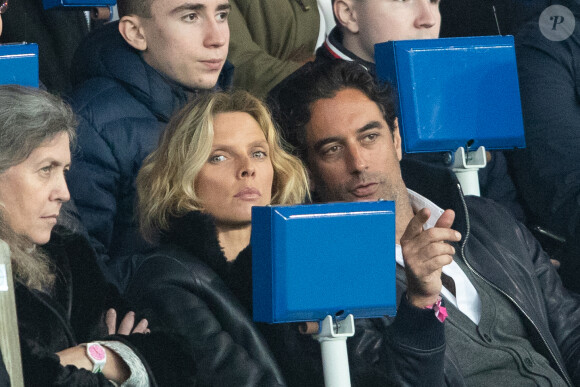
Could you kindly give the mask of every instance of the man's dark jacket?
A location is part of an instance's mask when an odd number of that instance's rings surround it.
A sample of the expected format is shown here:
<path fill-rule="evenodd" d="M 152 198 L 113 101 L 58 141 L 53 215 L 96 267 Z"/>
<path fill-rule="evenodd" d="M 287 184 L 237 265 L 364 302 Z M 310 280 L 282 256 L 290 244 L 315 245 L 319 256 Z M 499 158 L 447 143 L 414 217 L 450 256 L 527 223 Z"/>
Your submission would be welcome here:
<path fill-rule="evenodd" d="M 513 303 L 529 330 L 529 337 L 535 349 L 548 359 L 553 368 L 571 385 L 580 385 L 580 299 L 566 290 L 548 257 L 526 227 L 514 219 L 504 208 L 487 199 L 471 196 L 463 196 L 457 181 L 450 171 L 433 169 L 426 172 L 424 165 L 409 160 L 401 162 L 403 177 L 407 187 L 420 193 L 442 208 L 455 210 L 456 216 L 452 227 L 462 234 L 462 239 L 456 246 L 457 253 L 470 270 Z M 453 350 L 447 349 L 445 359 L 445 384 L 455 386 L 464 384 Z M 398 288 L 401 292 L 405 289 L 404 276 L 398 276 Z M 471 354 L 456 354 L 460 356 Z"/>
<path fill-rule="evenodd" d="M 118 271 L 110 279 L 121 284 L 129 274 L 124 264 L 130 255 L 142 249 L 144 244 L 137 231 L 134 212 L 136 194 L 135 179 L 145 157 L 157 147 L 160 135 L 172 114 L 197 94 L 196 90 L 188 90 L 170 81 L 145 62 L 137 51 L 127 44 L 118 31 L 118 23 L 112 23 L 96 30 L 84 40 L 76 53 L 72 67 L 74 91 L 69 99 L 79 119 L 78 136 L 78 145 L 68 177 L 69 188 L 78 208 L 82 221 L 88 229 L 92 244 L 99 255 L 101 267 L 110 272 Z M 226 63 L 216 86 L 225 89 L 231 82 L 234 67 Z"/>

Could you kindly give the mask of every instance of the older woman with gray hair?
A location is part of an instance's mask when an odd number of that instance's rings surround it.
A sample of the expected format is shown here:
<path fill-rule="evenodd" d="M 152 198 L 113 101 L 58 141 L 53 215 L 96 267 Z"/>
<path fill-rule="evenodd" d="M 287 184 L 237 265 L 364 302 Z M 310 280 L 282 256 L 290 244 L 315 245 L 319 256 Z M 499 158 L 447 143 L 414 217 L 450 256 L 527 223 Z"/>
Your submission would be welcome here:
<path fill-rule="evenodd" d="M 25 384 L 29 386 L 70 385 L 110 386 L 185 385 L 193 384 L 191 368 L 194 361 L 180 347 L 178 338 L 161 333 L 145 334 L 149 332 L 146 319 L 136 323 L 134 312 L 128 312 L 115 287 L 107 283 L 97 265 L 92 249 L 83 236 L 59 225 L 59 217 L 63 204 L 70 199 L 64 173 L 71 167 L 70 146 L 74 143 L 76 122 L 70 109 L 62 100 L 43 91 L 15 86 L 0 86 L 0 238 L 6 241 L 10 247 L 15 283 L 15 291 Z M 117 312 L 125 317 L 117 324 Z M 146 359 L 152 355 L 156 356 L 149 364 Z"/>

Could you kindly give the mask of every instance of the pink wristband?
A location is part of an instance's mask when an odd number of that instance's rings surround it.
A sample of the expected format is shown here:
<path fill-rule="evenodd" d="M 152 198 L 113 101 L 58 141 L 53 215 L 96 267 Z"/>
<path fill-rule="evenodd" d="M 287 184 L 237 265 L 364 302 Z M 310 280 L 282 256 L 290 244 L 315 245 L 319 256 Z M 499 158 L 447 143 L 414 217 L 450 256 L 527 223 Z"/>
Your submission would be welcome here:
<path fill-rule="evenodd" d="M 433 309 L 435 314 L 435 316 L 440 322 L 444 322 L 448 315 L 448 314 L 445 307 L 441 305 L 442 303 L 442 299 L 440 296 L 438 299 L 433 305 L 425 307 L 427 309 Z"/>

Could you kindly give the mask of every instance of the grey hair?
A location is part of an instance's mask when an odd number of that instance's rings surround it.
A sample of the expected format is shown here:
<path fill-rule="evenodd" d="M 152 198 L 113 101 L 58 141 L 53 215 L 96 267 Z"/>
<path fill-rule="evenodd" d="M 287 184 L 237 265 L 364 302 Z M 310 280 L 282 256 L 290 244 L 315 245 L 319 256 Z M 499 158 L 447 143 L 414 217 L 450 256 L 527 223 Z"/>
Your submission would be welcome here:
<path fill-rule="evenodd" d="M 34 150 L 48 140 L 63 132 L 67 133 L 72 147 L 75 142 L 76 134 L 76 120 L 71 109 L 62 99 L 43 90 L 13 85 L 2 85 L 0 89 L 0 174 L 4 173 L 9 168 L 26 160 Z"/>

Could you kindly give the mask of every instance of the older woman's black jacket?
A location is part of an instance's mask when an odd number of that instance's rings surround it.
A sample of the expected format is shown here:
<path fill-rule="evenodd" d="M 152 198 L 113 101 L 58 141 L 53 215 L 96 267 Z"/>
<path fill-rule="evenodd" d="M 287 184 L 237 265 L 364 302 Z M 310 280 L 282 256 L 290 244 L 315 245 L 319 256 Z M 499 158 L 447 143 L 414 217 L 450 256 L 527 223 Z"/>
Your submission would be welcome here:
<path fill-rule="evenodd" d="M 86 239 L 78 234 L 72 234 L 57 225 L 53 232 L 49 243 L 43 247 L 53 262 L 56 270 L 57 279 L 53 290 L 49 293 L 32 290 L 18 283 L 15 287 L 18 320 L 25 386 L 111 386 L 101 373 L 96 374 L 73 366 L 62 367 L 56 352 L 90 341 L 104 339 L 122 341 L 134 350 L 141 359 L 149 374 L 152 386 L 159 386 L 193 385 L 194 362 L 188 355 L 190 351 L 184 348 L 174 335 L 155 332 L 150 335 L 135 334 L 127 336 L 108 336 L 104 316 L 107 309 L 111 307 L 116 309 L 120 320 L 128 310 L 127 306 L 120 297 L 115 287 L 105 281 L 103 275 L 97 266 L 94 254 Z"/>

